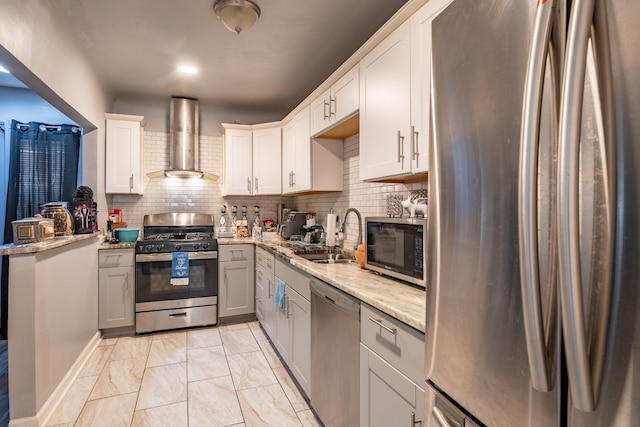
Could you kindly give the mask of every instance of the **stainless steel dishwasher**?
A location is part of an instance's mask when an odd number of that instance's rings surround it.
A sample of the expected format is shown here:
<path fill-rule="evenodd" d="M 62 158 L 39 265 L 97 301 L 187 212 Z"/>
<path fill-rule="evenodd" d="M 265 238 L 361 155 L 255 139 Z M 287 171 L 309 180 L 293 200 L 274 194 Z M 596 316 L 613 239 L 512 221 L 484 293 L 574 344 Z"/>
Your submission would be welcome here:
<path fill-rule="evenodd" d="M 333 287 L 316 279 L 312 279 L 310 284 L 311 290 L 311 375 L 310 400 L 312 406 L 326 427 L 359 426 L 359 381 L 360 301 Z"/>

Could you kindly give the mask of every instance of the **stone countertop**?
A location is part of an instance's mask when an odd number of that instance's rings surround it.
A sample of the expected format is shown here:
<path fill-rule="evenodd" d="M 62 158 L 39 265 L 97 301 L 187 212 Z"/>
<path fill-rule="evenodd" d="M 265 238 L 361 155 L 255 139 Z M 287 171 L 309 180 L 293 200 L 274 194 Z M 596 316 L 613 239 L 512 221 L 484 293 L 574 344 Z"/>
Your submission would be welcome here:
<path fill-rule="evenodd" d="M 57 237 L 36 243 L 24 244 L 10 244 L 0 245 L 0 255 L 6 255 L 29 254 L 42 252 L 74 243 L 80 241 L 96 237 L 103 239 L 105 237 L 99 232 L 95 233 L 73 235 L 69 236 Z"/>
<path fill-rule="evenodd" d="M 250 239 L 218 239 L 219 245 L 248 243 L 272 251 L 282 259 L 288 260 L 292 265 L 325 282 L 347 293 L 416 329 L 421 332 L 425 333 L 425 321 L 426 299 L 425 290 L 420 288 L 391 279 L 366 269 L 362 269 L 357 263 L 318 264 L 295 255 L 292 250 L 286 247 L 279 241 L 261 241 Z"/>
<path fill-rule="evenodd" d="M 136 242 L 122 242 L 114 244 L 109 243 L 105 241 L 105 242 L 101 243 L 98 248 L 100 250 L 121 249 L 135 249 Z"/>

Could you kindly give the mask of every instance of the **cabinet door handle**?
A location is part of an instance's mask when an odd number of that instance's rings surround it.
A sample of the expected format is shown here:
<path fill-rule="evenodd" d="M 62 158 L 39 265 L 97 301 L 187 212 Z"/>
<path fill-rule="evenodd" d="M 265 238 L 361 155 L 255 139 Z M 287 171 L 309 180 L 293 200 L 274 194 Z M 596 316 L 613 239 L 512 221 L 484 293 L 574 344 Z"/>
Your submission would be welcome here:
<path fill-rule="evenodd" d="M 329 114 L 335 116 L 336 114 L 336 98 L 334 97 L 330 97 L 329 106 Z M 333 108 L 330 107 L 333 105 Z"/>
<path fill-rule="evenodd" d="M 249 176 L 247 179 L 247 190 L 250 194 L 251 192 L 251 180 Z"/>
<path fill-rule="evenodd" d="M 130 191 L 132 191 L 133 187 L 133 173 L 132 175 L 131 173 L 129 182 L 130 184 Z"/>
<path fill-rule="evenodd" d="M 259 193 L 258 192 L 258 177 L 255 177 L 254 180 L 254 186 L 255 194 Z"/>
<path fill-rule="evenodd" d="M 292 172 L 292 187 L 295 187 L 295 172 Z"/>
<path fill-rule="evenodd" d="M 419 423 L 422 427 L 422 420 L 416 420 L 416 416 L 415 412 L 411 412 L 410 423 L 410 427 L 415 427 L 415 425 Z"/>
<path fill-rule="evenodd" d="M 271 300 L 272 296 L 272 282 L 273 281 L 269 280 L 268 289 L 268 299 Z"/>
<path fill-rule="evenodd" d="M 329 119 L 330 117 L 330 106 L 329 101 L 328 103 L 326 99 L 322 102 L 324 103 L 323 110 L 323 116 L 325 120 Z M 329 112 L 327 112 L 327 108 L 329 108 Z"/>
<path fill-rule="evenodd" d="M 368 319 L 380 327 L 391 333 L 395 335 L 397 331 L 397 328 L 391 328 L 383 324 L 381 319 L 375 319 L 371 317 Z"/>
<path fill-rule="evenodd" d="M 403 170 L 404 151 L 403 143 L 404 141 L 404 136 L 402 136 L 400 130 L 398 130 L 397 134 L 398 154 L 398 163 L 402 163 L 401 169 L 402 168 Z"/>
<path fill-rule="evenodd" d="M 418 144 L 419 134 L 420 133 L 415 130 L 415 126 L 412 126 L 411 129 L 413 140 L 413 148 L 414 146 L 413 153 L 413 159 L 417 161 L 419 157 L 419 148 Z"/>
<path fill-rule="evenodd" d="M 288 320 L 291 314 L 290 307 L 290 300 L 289 296 L 285 294 L 284 299 L 285 297 L 285 311 L 286 317 Z"/>
<path fill-rule="evenodd" d="M 180 312 L 182 313 L 177 313 L 171 314 L 170 313 L 169 318 L 183 317 L 186 317 L 187 315 L 187 313 L 185 312 Z"/>

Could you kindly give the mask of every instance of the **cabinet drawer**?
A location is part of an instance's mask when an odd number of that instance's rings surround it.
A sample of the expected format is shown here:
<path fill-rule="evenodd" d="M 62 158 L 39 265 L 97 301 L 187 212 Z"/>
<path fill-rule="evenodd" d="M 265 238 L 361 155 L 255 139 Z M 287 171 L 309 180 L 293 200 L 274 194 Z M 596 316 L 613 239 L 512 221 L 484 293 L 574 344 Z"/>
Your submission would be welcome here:
<path fill-rule="evenodd" d="M 253 261 L 253 251 L 254 246 L 250 244 L 234 244 L 230 245 L 219 245 L 219 262 L 232 261 Z"/>
<path fill-rule="evenodd" d="M 308 301 L 311 299 L 310 284 L 310 276 L 287 263 L 279 260 L 276 260 L 276 269 L 275 273 L 276 277 L 280 279 L 286 283 L 286 285 L 292 288 Z"/>
<path fill-rule="evenodd" d="M 123 267 L 134 266 L 134 249 L 105 249 L 103 250 L 99 250 L 99 268 Z"/>
<path fill-rule="evenodd" d="M 274 254 L 264 249 L 256 247 L 256 263 L 262 265 L 265 269 L 273 274 L 275 273 L 275 258 Z"/>
<path fill-rule="evenodd" d="M 421 384 L 424 380 L 424 334 L 366 304 L 361 304 L 361 342 L 417 384 Z"/>

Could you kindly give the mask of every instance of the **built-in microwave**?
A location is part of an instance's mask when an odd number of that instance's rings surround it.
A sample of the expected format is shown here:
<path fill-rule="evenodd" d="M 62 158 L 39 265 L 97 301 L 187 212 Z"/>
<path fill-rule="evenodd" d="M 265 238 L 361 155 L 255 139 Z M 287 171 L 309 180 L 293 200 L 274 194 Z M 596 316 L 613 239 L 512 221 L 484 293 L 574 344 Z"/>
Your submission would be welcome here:
<path fill-rule="evenodd" d="M 426 233 L 426 218 L 406 218 L 366 217 L 365 222 L 366 229 L 365 238 L 365 264 L 367 268 L 381 273 L 419 286 L 426 287 L 425 255 Z"/>

